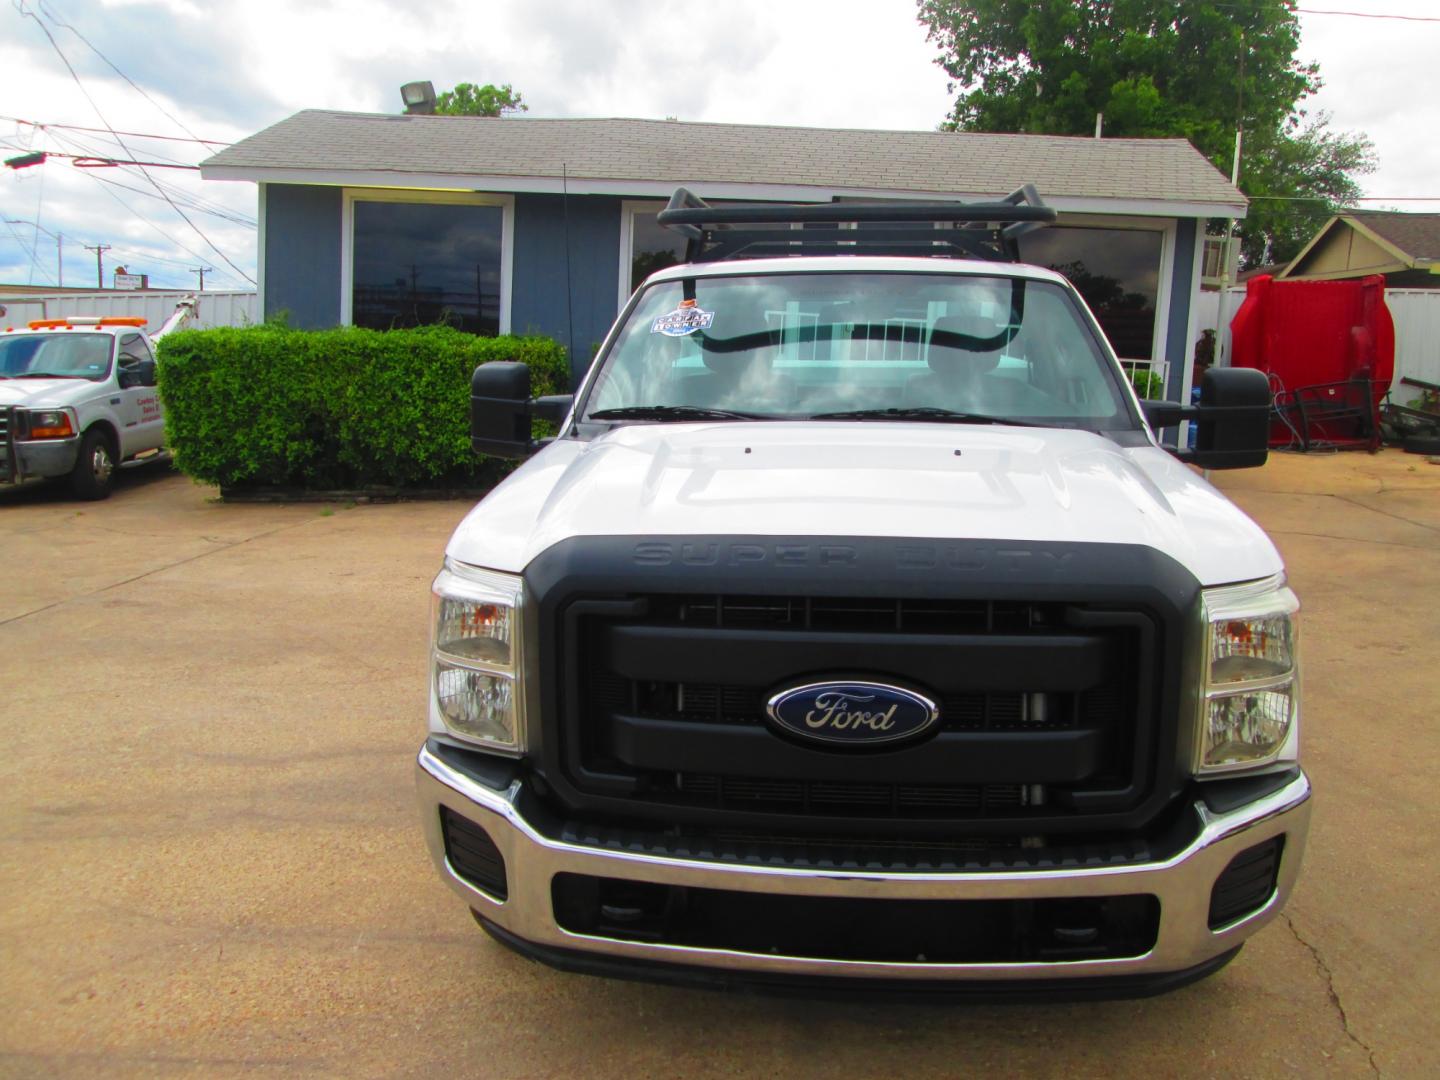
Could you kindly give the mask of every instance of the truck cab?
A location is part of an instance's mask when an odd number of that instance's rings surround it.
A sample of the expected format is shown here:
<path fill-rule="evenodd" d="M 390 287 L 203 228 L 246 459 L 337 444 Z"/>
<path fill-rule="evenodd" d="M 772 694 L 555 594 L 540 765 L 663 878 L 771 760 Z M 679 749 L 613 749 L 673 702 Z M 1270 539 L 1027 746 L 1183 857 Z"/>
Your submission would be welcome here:
<path fill-rule="evenodd" d="M 1060 274 L 1016 261 L 1016 236 L 1054 217 L 1030 188 L 997 203 L 712 208 L 682 190 L 659 219 L 689 238 L 687 262 L 652 275 L 629 301 L 575 397 L 531 399 L 523 364 L 482 364 L 471 382 L 475 449 L 527 459 L 456 528 L 433 588 L 429 733 L 416 767 L 423 828 L 439 873 L 497 940 L 560 968 L 713 986 L 758 985 L 976 993 L 1155 993 L 1214 972 L 1279 911 L 1299 874 L 1311 788 L 1299 763 L 1298 606 L 1273 543 L 1199 471 L 1263 464 L 1270 391 L 1254 371 L 1210 370 L 1196 406 L 1140 401 L 1079 293 Z M 1162 444 L 1157 431 L 1194 423 L 1194 449 Z M 533 438 L 539 419 L 559 422 L 554 437 Z"/>
<path fill-rule="evenodd" d="M 0 485 L 17 485 L 46 478 L 66 479 L 77 498 L 102 499 L 111 493 L 116 469 L 160 457 L 164 441 L 163 410 L 156 386 L 156 362 L 152 339 L 145 333 L 143 317 L 72 317 L 30 322 L 25 329 L 7 328 L 0 334 Z"/>

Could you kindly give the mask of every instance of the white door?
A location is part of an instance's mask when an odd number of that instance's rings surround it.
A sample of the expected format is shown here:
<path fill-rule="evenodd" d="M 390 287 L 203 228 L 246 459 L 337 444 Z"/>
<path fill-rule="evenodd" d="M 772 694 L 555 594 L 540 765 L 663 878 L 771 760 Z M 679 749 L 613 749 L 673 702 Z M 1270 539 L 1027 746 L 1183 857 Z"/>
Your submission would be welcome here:
<path fill-rule="evenodd" d="M 117 409 L 124 425 L 122 436 L 122 457 L 130 457 L 140 452 L 161 446 L 163 442 L 163 415 L 155 383 L 155 364 L 153 354 L 144 337 L 138 333 L 122 335 L 119 340 L 117 355 L 117 374 L 122 402 Z"/>

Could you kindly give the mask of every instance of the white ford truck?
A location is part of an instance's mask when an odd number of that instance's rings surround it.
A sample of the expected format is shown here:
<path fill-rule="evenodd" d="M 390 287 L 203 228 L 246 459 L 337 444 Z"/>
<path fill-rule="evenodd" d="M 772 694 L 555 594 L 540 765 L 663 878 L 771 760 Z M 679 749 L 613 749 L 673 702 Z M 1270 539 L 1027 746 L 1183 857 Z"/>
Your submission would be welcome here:
<path fill-rule="evenodd" d="M 164 441 L 163 409 L 156 387 L 156 365 L 153 342 L 182 325 L 194 312 L 194 299 L 183 301 L 153 339 L 143 330 L 147 320 L 137 317 L 71 317 L 33 321 L 24 328 L 7 327 L 0 334 L 0 488 L 48 478 L 67 479 L 75 496 L 85 499 L 104 499 L 111 493 L 116 468 L 161 458 Z"/>
<path fill-rule="evenodd" d="M 524 954 L 568 970 L 708 985 L 1047 995 L 1155 993 L 1217 971 L 1282 908 L 1300 871 L 1311 791 L 1300 765 L 1296 601 L 1273 543 L 1197 471 L 1264 463 L 1269 391 L 1259 372 L 1212 368 L 1196 406 L 1138 401 L 1093 316 L 1063 276 L 1018 262 L 1017 235 L 1054 217 L 1029 188 L 997 203 L 711 208 L 682 189 L 660 219 L 689 238 L 687 262 L 652 275 L 630 300 L 574 397 L 530 399 L 528 369 L 512 362 L 481 365 L 472 379 L 472 441 L 479 452 L 527 458 L 455 530 L 434 587 L 428 736 L 416 769 L 423 827 L 437 870 L 492 936 Z M 1167 449 L 1155 432 L 1193 421 L 1195 449 Z M 559 421 L 559 437 L 532 442 L 532 419 Z"/>

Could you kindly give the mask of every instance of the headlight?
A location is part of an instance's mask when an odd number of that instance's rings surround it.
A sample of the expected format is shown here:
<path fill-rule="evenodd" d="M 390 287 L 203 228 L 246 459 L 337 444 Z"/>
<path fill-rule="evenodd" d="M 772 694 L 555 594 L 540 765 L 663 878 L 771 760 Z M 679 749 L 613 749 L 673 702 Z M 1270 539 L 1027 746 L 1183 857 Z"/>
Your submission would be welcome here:
<path fill-rule="evenodd" d="M 1297 641 L 1299 603 L 1279 577 L 1256 583 L 1206 590 L 1202 599 L 1205 622 L 1205 658 L 1196 765 L 1197 776 L 1231 772 L 1296 758 L 1298 749 L 1299 697 Z"/>
<path fill-rule="evenodd" d="M 76 434 L 75 425 L 69 410 L 60 409 L 56 410 L 32 411 L 28 413 L 28 437 L 32 439 L 46 439 L 69 438 Z"/>
<path fill-rule="evenodd" d="M 520 577 L 471 567 L 448 559 L 432 586 L 432 629 L 430 711 L 430 730 L 501 753 L 520 754 L 525 748 L 523 695 L 520 691 L 520 628 L 522 585 Z"/>

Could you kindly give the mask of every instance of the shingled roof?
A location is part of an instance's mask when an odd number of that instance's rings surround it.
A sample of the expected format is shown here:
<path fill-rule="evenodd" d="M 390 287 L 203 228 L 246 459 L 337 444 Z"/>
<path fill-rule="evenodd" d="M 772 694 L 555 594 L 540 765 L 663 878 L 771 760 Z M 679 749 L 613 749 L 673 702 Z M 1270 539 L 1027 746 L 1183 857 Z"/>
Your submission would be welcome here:
<path fill-rule="evenodd" d="M 1413 260 L 1440 260 L 1440 213 L 1417 213 L 1374 211 L 1348 211 L 1341 216 L 1359 222 Z"/>
<path fill-rule="evenodd" d="M 1276 276 L 1282 279 L 1340 279 L 1371 274 L 1440 274 L 1440 214 L 1391 211 L 1346 210 L 1330 219 Z"/>
<path fill-rule="evenodd" d="M 1029 181 L 1061 209 L 1106 209 L 1102 204 L 1129 203 L 1132 212 L 1244 214 L 1245 197 L 1188 142 L 1177 139 L 1099 139 L 1074 137 L 788 127 L 627 119 L 486 118 L 371 114 L 305 110 L 222 151 L 201 164 L 208 179 L 451 187 L 497 191 L 557 191 L 563 184 L 571 193 L 655 194 L 685 183 L 704 195 L 739 197 L 751 188 L 758 199 L 890 194 L 997 195 Z"/>

